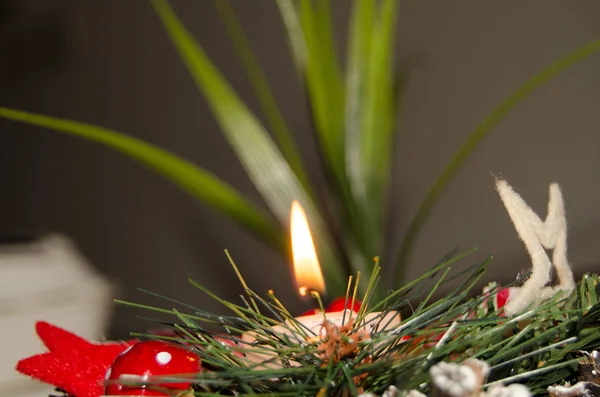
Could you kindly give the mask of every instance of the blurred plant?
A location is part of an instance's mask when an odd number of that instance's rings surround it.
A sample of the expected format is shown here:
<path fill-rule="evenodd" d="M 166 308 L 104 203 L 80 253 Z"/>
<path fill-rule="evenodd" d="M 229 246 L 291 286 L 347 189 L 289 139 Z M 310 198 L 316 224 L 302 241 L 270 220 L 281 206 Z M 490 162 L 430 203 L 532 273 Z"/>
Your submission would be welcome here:
<path fill-rule="evenodd" d="M 266 213 L 226 183 L 207 171 L 155 146 L 114 131 L 92 125 L 1 107 L 0 117 L 36 125 L 92 140 L 119 151 L 158 172 L 193 195 L 197 199 L 235 221 L 285 255 L 290 247 L 286 241 L 289 210 L 293 200 L 299 200 L 306 210 L 314 235 L 329 291 L 335 295 L 344 293 L 347 276 L 358 271 L 371 271 L 374 265 L 371 258 L 381 252 L 385 241 L 385 221 L 396 123 L 406 76 L 395 72 L 394 43 L 396 34 L 397 0 L 355 0 L 352 7 L 346 65 L 343 72 L 334 39 L 330 0 L 276 0 L 300 80 L 305 84 L 317 140 L 331 186 L 332 195 L 326 205 L 320 205 L 287 125 L 229 1 L 216 0 L 215 4 L 226 26 L 255 91 L 267 123 L 263 125 L 244 103 L 182 23 L 166 0 L 150 0 L 180 56 L 211 109 L 225 136 L 274 216 Z M 384 262 L 396 267 L 396 283 L 400 284 L 413 247 L 421 229 L 442 193 L 465 161 L 495 125 L 534 90 L 568 67 L 600 50 L 600 40 L 596 40 L 545 68 L 520 87 L 485 118 L 472 132 L 432 185 L 411 223 L 403 241 L 399 258 L 385 258 Z"/>

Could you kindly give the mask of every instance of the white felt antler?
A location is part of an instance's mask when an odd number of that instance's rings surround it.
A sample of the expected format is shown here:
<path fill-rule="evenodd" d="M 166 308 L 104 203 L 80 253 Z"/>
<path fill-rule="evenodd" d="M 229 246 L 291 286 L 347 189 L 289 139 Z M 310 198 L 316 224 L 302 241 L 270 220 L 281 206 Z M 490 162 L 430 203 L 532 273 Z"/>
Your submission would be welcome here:
<path fill-rule="evenodd" d="M 515 315 L 532 306 L 538 305 L 545 300 L 551 297 L 560 290 L 572 291 L 575 287 L 572 271 L 567 259 L 567 227 L 563 199 L 559 185 L 555 183 L 550 184 L 549 193 L 548 214 L 544 223 L 512 188 L 505 180 L 497 180 L 496 184 L 498 192 L 521 239 L 522 239 L 531 258 L 532 264 L 532 273 L 529 279 L 522 286 L 517 296 L 506 304 L 504 312 L 508 315 Z M 551 270 L 552 264 L 556 270 L 559 284 L 555 287 L 547 286 L 551 277 Z M 552 261 L 550 261 L 545 249 L 553 249 Z"/>

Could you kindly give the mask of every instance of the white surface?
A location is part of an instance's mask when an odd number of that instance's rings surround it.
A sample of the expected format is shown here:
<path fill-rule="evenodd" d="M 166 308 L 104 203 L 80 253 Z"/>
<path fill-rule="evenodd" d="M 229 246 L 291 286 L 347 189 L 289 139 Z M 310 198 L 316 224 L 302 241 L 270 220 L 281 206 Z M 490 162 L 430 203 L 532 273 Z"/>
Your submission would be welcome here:
<path fill-rule="evenodd" d="M 84 337 L 92 339 L 100 339 L 105 327 L 111 304 L 111 288 L 108 282 L 94 271 L 87 260 L 79 253 L 74 245 L 65 237 L 53 235 L 33 244 L 8 245 L 0 246 L 0 327 L 2 334 L 0 341 L 0 395 L 37 396 L 46 397 L 53 389 L 35 383 L 15 371 L 15 366 L 18 360 L 47 351 L 35 333 L 35 322 L 41 320 L 47 321 Z"/>
<path fill-rule="evenodd" d="M 6 387 L 2 386 L 0 389 L 3 396 L 26 397 L 47 397 L 51 394 L 59 394 L 55 392 L 55 388 L 32 380 L 25 379 L 24 381 L 15 383 Z"/>

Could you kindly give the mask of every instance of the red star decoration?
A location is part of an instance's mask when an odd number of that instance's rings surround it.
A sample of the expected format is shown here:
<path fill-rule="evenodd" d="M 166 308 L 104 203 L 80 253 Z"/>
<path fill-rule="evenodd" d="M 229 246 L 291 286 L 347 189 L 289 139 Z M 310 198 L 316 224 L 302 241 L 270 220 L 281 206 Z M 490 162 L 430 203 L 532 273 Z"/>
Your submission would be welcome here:
<path fill-rule="evenodd" d="M 138 341 L 95 343 L 90 342 L 74 334 L 46 322 L 37 322 L 36 327 L 36 332 L 49 351 L 19 361 L 16 368 L 21 373 L 61 389 L 72 395 L 79 397 L 101 397 L 104 393 L 104 387 L 103 383 L 107 370 L 118 356 Z"/>

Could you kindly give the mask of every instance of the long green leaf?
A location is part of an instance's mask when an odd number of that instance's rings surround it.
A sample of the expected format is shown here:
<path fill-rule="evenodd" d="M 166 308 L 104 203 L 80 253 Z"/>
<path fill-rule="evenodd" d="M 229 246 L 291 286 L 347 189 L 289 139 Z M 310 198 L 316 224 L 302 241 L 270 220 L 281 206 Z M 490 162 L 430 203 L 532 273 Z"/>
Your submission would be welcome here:
<path fill-rule="evenodd" d="M 292 56 L 297 70 L 300 75 L 304 73 L 307 61 L 307 51 L 305 37 L 300 23 L 300 19 L 295 7 L 294 0 L 276 0 L 283 22 L 286 28 L 288 41 L 292 51 Z"/>
<path fill-rule="evenodd" d="M 375 210 L 368 216 L 376 222 L 374 229 L 383 231 L 383 205 L 390 173 L 393 150 L 395 119 L 395 105 L 394 61 L 397 8 L 398 0 L 383 0 L 379 12 L 378 22 L 375 26 L 372 38 L 372 52 L 370 57 L 369 78 L 367 89 L 366 107 L 362 139 L 363 149 L 363 163 L 366 169 L 364 178 L 367 182 L 367 208 Z"/>
<path fill-rule="evenodd" d="M 362 138 L 365 98 L 368 81 L 369 62 L 374 22 L 375 0 L 355 0 L 351 18 L 346 79 L 345 128 L 345 155 L 346 171 L 350 192 L 352 197 L 351 204 L 354 215 L 351 219 L 352 223 L 352 237 L 356 240 L 355 244 L 361 252 L 362 257 L 371 257 L 379 254 L 372 252 L 372 238 L 368 233 L 370 228 L 366 227 L 367 216 L 364 209 L 364 204 L 366 200 L 366 187 L 364 183 L 362 168 Z"/>
<path fill-rule="evenodd" d="M 351 190 L 356 200 L 366 201 L 366 188 L 363 177 L 361 137 L 363 128 L 365 94 L 367 89 L 372 40 L 374 24 L 374 17 L 376 0 L 355 0 L 351 18 L 348 57 L 348 63 L 346 79 L 346 112 L 345 116 L 346 140 L 346 167 Z"/>
<path fill-rule="evenodd" d="M 336 293 L 344 290 L 345 276 L 339 261 L 327 227 L 315 205 L 265 129 L 240 99 L 200 46 L 183 25 L 166 0 L 150 0 L 166 30 L 199 89 L 203 94 L 223 132 L 253 182 L 273 212 L 284 225 L 289 225 L 289 211 L 293 200 L 299 200 L 305 209 L 313 230 L 323 267 L 323 271 L 329 285 Z"/>
<path fill-rule="evenodd" d="M 371 255 L 366 254 L 363 245 L 366 240 L 364 235 L 367 231 L 361 227 L 359 214 L 357 214 L 354 202 L 347 179 L 345 157 L 345 90 L 342 74 L 339 67 L 333 36 L 333 24 L 330 12 L 330 0 L 300 0 L 300 18 L 302 35 L 288 30 L 288 34 L 305 38 L 306 53 L 304 73 L 317 134 L 322 154 L 334 182 L 343 213 L 341 229 L 346 253 L 353 272 L 361 271 L 369 273 L 372 266 Z M 360 286 L 362 292 L 366 285 L 362 284 Z"/>
<path fill-rule="evenodd" d="M 393 141 L 395 121 L 395 96 L 393 59 L 397 0 L 384 0 L 377 9 L 375 0 L 356 0 L 351 29 L 351 40 L 347 84 L 346 121 L 346 165 L 353 196 L 361 214 L 361 226 L 364 230 L 367 255 L 374 255 L 381 251 L 383 243 L 385 200 L 387 193 L 393 148 Z"/>
<path fill-rule="evenodd" d="M 223 20 L 240 58 L 244 65 L 250 81 L 272 130 L 275 138 L 281 150 L 284 157 L 302 184 L 306 191 L 312 194 L 312 189 L 292 136 L 284 119 L 278 107 L 266 77 L 257 59 L 229 0 L 214 0 L 214 3 L 218 10 Z"/>
<path fill-rule="evenodd" d="M 265 213 L 232 188 L 210 173 L 164 150 L 138 139 L 124 135 L 115 131 L 79 122 L 0 107 L 0 117 L 41 127 L 72 135 L 102 144 L 115 150 L 161 174 L 202 202 L 217 210 L 257 235 L 285 254 L 286 244 L 281 226 L 276 223 Z"/>
<path fill-rule="evenodd" d="M 330 0 L 319 0 L 314 5 L 312 0 L 300 0 L 300 20 L 306 42 L 306 58 L 305 77 L 321 149 L 326 162 L 339 187 L 347 184 L 346 179 L 344 145 L 344 89 L 342 77 L 337 60 L 333 38 L 333 26 L 330 11 Z"/>
<path fill-rule="evenodd" d="M 397 284 L 401 284 L 404 279 L 404 274 L 418 236 L 429 215 L 439 199 L 460 168 L 491 130 L 501 122 L 509 113 L 513 109 L 527 98 L 530 94 L 566 69 L 586 58 L 600 51 L 600 40 L 595 40 L 562 58 L 543 69 L 514 92 L 481 122 L 467 138 L 440 175 L 436 179 L 421 204 L 415 216 L 410 223 L 408 231 L 403 240 L 395 269 L 397 273 L 396 280 Z"/>
<path fill-rule="evenodd" d="M 330 14 L 330 1 L 326 0 L 322 1 L 302 0 L 295 2 L 291 0 L 276 0 L 287 32 L 295 63 L 306 84 L 314 122 L 321 152 L 332 179 L 341 214 L 339 227 L 346 255 L 353 271 L 363 271 L 370 272 L 371 255 L 364 245 L 368 241 L 367 232 L 356 209 L 346 174 L 345 143 L 345 89 L 342 76 L 335 53 L 333 38 L 333 26 Z M 294 4 L 299 4 L 298 10 Z"/>

